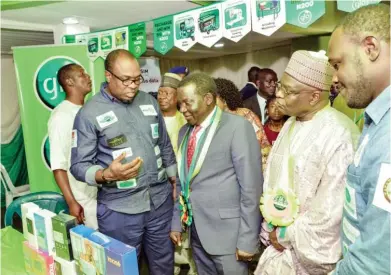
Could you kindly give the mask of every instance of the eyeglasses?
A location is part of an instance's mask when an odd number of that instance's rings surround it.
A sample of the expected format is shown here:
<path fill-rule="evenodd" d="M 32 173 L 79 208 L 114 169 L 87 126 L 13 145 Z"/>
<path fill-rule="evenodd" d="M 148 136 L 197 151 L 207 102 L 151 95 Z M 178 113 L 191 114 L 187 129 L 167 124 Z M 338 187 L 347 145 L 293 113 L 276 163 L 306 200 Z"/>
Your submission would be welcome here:
<path fill-rule="evenodd" d="M 275 84 L 277 84 L 277 91 L 281 90 L 284 94 L 286 96 L 293 94 L 299 94 L 299 92 L 290 91 L 288 90 L 283 86 L 282 85 L 280 81 L 279 81 Z"/>
<path fill-rule="evenodd" d="M 129 86 L 134 83 L 136 85 L 140 85 L 144 80 L 141 74 L 140 76 L 139 76 L 135 79 L 122 79 L 118 76 L 109 70 L 105 70 L 107 71 L 111 74 L 116 78 L 121 81 L 124 86 Z"/>
<path fill-rule="evenodd" d="M 313 90 L 304 90 L 299 92 L 293 91 L 291 91 L 287 89 L 283 86 L 282 85 L 279 80 L 277 83 L 277 91 L 281 90 L 284 94 L 285 96 L 294 95 L 299 95 L 299 94 L 308 92 L 312 93 L 315 91 Z M 330 92 L 328 91 L 319 91 L 322 92 Z"/>

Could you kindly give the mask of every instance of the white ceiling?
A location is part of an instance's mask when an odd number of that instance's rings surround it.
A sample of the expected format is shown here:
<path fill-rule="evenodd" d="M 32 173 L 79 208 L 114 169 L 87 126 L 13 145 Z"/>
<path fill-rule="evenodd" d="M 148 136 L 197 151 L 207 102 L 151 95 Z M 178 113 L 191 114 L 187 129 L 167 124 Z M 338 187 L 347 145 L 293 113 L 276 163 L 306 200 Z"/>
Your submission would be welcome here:
<path fill-rule="evenodd" d="M 63 2 L 23 9 L 8 10 L 0 12 L 2 19 L 21 21 L 54 26 L 62 23 L 62 19 L 65 17 L 73 16 L 78 18 L 80 22 L 90 27 L 92 31 L 106 29 L 153 19 L 159 17 L 180 12 L 194 8 L 199 7 L 198 5 L 185 1 L 150 1 L 146 0 L 142 1 L 129 0 L 125 1 L 87 1 L 73 0 Z"/>
<path fill-rule="evenodd" d="M 124 1 L 69 1 L 23 9 L 1 11 L 2 32 L 1 37 L 2 45 L 1 47 L 2 53 L 9 52 L 12 46 L 19 46 L 45 44 L 53 44 L 53 30 L 62 22 L 62 18 L 72 16 L 78 18 L 81 23 L 90 27 L 91 31 L 97 31 L 144 21 L 148 21 L 158 17 L 173 14 L 194 8 L 199 7 L 198 5 L 185 1 L 136 1 L 132 0 Z M 187 52 L 184 52 L 178 49 L 174 49 L 168 53 L 165 57 L 179 59 L 195 59 L 247 52 L 253 50 L 259 50 L 283 44 L 283 45 L 290 44 L 291 39 L 299 36 L 291 33 L 277 32 L 270 37 L 266 37 L 256 33 L 250 33 L 237 44 L 224 38 L 225 47 L 219 49 L 215 48 L 210 49 L 198 44 Z M 153 43 L 152 38 L 152 24 L 147 24 L 148 51 L 146 55 L 157 55 L 152 48 Z M 14 31 L 19 29 L 34 31 L 40 31 L 40 33 Z"/>

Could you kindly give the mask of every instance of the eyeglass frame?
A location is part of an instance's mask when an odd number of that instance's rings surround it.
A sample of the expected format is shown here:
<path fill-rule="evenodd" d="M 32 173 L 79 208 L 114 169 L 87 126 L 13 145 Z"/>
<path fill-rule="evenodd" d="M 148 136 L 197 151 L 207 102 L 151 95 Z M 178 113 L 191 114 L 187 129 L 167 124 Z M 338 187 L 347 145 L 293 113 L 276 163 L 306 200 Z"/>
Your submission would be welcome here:
<path fill-rule="evenodd" d="M 128 79 L 122 80 L 124 79 L 122 79 L 111 71 L 107 69 L 106 70 L 106 71 L 113 75 L 116 78 L 121 81 L 123 85 L 128 87 L 129 86 L 133 83 L 136 85 L 140 85 L 144 80 L 143 76 L 142 75 L 141 73 L 139 77 L 138 77 L 139 79 L 138 80 Z M 129 82 L 127 85 L 126 82 L 127 82 L 129 81 Z M 139 81 L 139 83 L 136 82 Z"/>
<path fill-rule="evenodd" d="M 282 90 L 282 91 L 284 94 L 284 96 L 294 95 L 298 95 L 303 93 L 304 92 L 315 92 L 313 91 L 308 91 L 310 90 L 306 91 L 294 92 L 288 91 L 285 87 L 284 89 L 280 81 L 277 81 L 276 83 L 276 87 L 277 91 Z M 327 91 L 322 91 L 324 90 L 320 91 L 321 92 L 329 92 Z"/>

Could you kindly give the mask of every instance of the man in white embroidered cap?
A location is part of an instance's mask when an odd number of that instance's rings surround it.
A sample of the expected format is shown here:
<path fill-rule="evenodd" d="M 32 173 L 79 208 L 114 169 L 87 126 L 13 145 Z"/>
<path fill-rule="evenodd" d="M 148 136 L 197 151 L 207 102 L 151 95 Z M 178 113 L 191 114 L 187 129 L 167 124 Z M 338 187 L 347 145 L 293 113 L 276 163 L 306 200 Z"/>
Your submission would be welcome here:
<path fill-rule="evenodd" d="M 264 193 L 261 199 L 261 209 L 264 219 L 260 236 L 263 244 L 267 246 L 261 257 L 255 275 L 326 274 L 333 269 L 341 256 L 340 239 L 340 227 L 343 205 L 346 168 L 352 162 L 356 143 L 359 135 L 358 129 L 350 119 L 330 106 L 329 95 L 334 69 L 329 63 L 324 51 L 314 52 L 300 50 L 293 54 L 277 88 L 277 104 L 283 113 L 292 117 L 284 125 L 271 151 L 265 173 Z"/>

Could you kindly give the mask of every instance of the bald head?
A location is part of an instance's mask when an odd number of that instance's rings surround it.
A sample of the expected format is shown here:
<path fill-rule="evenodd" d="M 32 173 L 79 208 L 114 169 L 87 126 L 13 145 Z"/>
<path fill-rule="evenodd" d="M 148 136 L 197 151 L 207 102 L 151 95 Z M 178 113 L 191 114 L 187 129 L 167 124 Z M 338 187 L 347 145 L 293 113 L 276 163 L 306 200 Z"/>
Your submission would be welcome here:
<path fill-rule="evenodd" d="M 127 58 L 133 61 L 135 61 L 137 62 L 136 58 L 127 50 L 121 49 L 116 49 L 118 50 L 111 51 L 107 56 L 104 63 L 105 67 L 105 70 L 112 71 L 114 66 L 114 65 L 118 59 L 123 58 Z"/>

